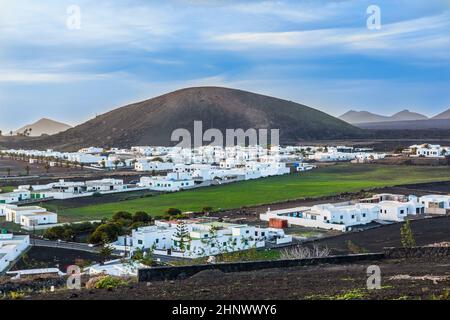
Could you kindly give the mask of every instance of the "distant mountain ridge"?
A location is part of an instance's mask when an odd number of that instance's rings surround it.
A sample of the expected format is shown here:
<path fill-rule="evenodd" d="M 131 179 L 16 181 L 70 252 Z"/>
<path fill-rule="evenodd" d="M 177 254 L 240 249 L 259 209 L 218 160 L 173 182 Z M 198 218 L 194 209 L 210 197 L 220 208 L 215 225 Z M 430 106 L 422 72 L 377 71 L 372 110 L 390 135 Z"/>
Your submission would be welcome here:
<path fill-rule="evenodd" d="M 402 121 L 428 120 L 429 118 L 422 114 L 410 111 L 406 109 L 389 116 L 381 115 L 372 113 L 367 111 L 357 111 L 351 110 L 338 117 L 338 118 L 351 124 L 373 123 L 377 122 Z"/>
<path fill-rule="evenodd" d="M 26 125 L 14 131 L 13 134 L 18 135 L 22 135 L 36 137 L 43 135 L 51 135 L 59 133 L 71 128 L 71 126 L 61 122 L 55 121 L 47 118 L 43 118 L 33 123 Z"/>
<path fill-rule="evenodd" d="M 432 119 L 450 119 L 450 109 L 447 109 L 447 110 L 433 117 Z"/>

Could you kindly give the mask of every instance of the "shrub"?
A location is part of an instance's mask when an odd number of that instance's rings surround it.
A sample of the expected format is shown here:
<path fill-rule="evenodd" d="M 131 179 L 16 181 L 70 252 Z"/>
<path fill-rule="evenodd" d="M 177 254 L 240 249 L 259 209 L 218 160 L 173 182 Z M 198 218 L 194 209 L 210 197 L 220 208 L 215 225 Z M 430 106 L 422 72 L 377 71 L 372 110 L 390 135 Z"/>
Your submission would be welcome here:
<path fill-rule="evenodd" d="M 99 225 L 95 231 L 91 234 L 88 240 L 90 243 L 99 244 L 97 243 L 111 242 L 117 239 L 118 235 L 122 232 L 122 230 L 121 226 L 115 223 L 109 222 L 111 223 L 106 223 Z"/>
<path fill-rule="evenodd" d="M 61 239 L 64 237 L 64 233 L 65 229 L 63 226 L 56 226 L 45 230 L 43 234 L 44 237 L 48 239 L 53 240 Z"/>
<path fill-rule="evenodd" d="M 135 213 L 132 218 L 133 222 L 142 222 L 146 223 L 151 221 L 151 217 L 145 212 L 141 211 L 139 211 Z"/>
<path fill-rule="evenodd" d="M 120 286 L 127 285 L 129 281 L 126 281 L 120 278 L 111 276 L 109 275 L 105 275 L 107 276 L 101 276 L 92 278 L 86 283 L 86 287 L 89 289 L 93 288 L 98 289 L 112 289 L 116 288 Z"/>
<path fill-rule="evenodd" d="M 118 211 L 120 212 L 116 212 L 112 217 L 112 220 L 115 221 L 119 220 L 120 219 L 132 220 L 132 214 L 128 212 L 124 211 Z"/>
<path fill-rule="evenodd" d="M 282 251 L 280 257 L 287 260 L 294 259 L 317 258 L 329 256 L 330 252 L 331 251 L 327 248 L 321 249 L 316 245 L 314 245 L 313 248 L 304 247 L 300 246 L 297 246 L 286 249 Z"/>
<path fill-rule="evenodd" d="M 401 242 L 404 248 L 410 248 L 415 246 L 416 244 L 412 230 L 410 225 L 410 221 L 409 220 L 405 223 L 403 224 L 400 230 L 401 236 Z"/>
<path fill-rule="evenodd" d="M 170 208 L 166 210 L 166 213 L 171 216 L 179 215 L 183 213 L 182 212 L 180 209 L 174 208 Z"/>

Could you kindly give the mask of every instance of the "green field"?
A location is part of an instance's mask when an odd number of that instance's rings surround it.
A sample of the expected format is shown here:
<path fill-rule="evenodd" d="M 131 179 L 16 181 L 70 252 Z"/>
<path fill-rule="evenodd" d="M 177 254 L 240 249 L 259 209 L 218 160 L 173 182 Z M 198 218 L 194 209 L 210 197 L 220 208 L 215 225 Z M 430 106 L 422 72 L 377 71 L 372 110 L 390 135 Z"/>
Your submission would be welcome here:
<path fill-rule="evenodd" d="M 0 187 L 0 193 L 5 193 L 15 191 L 13 190 L 17 187 L 11 186 L 2 186 L 4 187 Z"/>
<path fill-rule="evenodd" d="M 121 210 L 133 212 L 141 210 L 153 215 L 163 214 L 166 209 L 172 207 L 178 208 L 184 211 L 197 211 L 207 206 L 217 209 L 227 209 L 269 203 L 291 199 L 297 199 L 305 197 L 314 197 L 331 195 L 346 192 L 355 192 L 363 189 L 404 184 L 450 180 L 450 172 L 449 167 L 418 167 L 402 166 L 340 164 L 303 173 L 261 179 L 205 188 L 125 201 L 84 206 L 77 208 L 65 208 L 60 206 L 56 209 L 63 221 L 90 220 L 108 217 L 115 212 Z M 55 209 L 49 202 L 49 209 Z"/>

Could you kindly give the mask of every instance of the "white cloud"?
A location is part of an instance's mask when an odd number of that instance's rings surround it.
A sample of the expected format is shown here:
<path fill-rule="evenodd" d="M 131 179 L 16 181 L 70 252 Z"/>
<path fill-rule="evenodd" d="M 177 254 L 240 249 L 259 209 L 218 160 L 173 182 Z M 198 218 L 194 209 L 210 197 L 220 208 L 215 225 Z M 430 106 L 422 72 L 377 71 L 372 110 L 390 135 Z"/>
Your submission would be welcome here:
<path fill-rule="evenodd" d="M 377 54 L 374 50 L 395 51 L 402 51 L 421 48 L 425 50 L 421 53 L 440 54 L 448 56 L 449 51 L 444 49 L 450 49 L 450 11 L 439 15 L 383 25 L 381 30 L 369 30 L 363 27 L 359 28 L 345 28 L 323 29 L 300 31 L 264 32 L 245 32 L 224 34 L 210 37 L 210 40 L 215 42 L 223 48 L 233 50 L 246 50 L 257 47 L 262 47 L 270 49 L 276 47 L 284 48 L 315 49 L 325 47 L 335 47 L 339 49 L 358 51 L 365 50 Z M 438 52 L 431 52 L 434 48 L 443 50 Z"/>

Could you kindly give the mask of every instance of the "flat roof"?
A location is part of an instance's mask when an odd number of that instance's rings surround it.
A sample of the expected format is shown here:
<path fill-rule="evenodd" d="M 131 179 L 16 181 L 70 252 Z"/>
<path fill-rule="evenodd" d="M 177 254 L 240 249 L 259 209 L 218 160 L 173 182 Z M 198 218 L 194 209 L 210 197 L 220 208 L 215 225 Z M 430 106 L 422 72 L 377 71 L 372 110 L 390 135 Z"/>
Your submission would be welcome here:
<path fill-rule="evenodd" d="M 28 206 L 26 207 L 18 207 L 14 208 L 14 211 L 21 211 L 38 210 L 45 210 L 44 208 L 37 206 Z"/>

